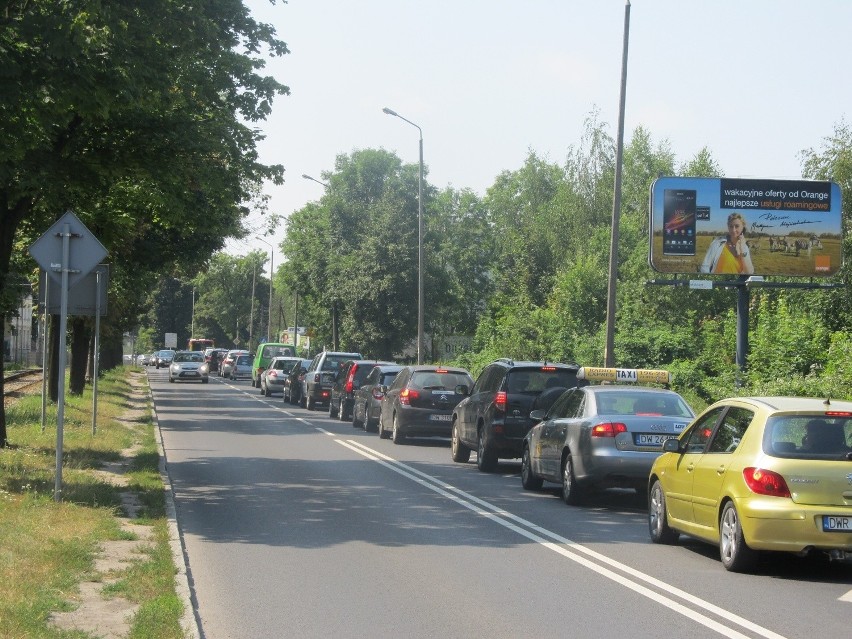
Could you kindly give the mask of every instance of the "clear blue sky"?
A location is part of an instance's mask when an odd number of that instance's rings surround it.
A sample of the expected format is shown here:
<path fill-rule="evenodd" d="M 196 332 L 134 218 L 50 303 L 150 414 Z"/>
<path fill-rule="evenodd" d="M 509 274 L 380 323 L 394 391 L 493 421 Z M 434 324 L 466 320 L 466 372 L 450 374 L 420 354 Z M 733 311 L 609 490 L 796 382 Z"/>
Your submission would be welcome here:
<path fill-rule="evenodd" d="M 269 61 L 266 71 L 291 88 L 291 95 L 276 99 L 271 117 L 260 125 L 267 137 L 260 148 L 262 162 L 284 164 L 286 184 L 267 188 L 272 210 L 287 215 L 322 196 L 322 187 L 301 177 L 305 173 L 321 179 L 339 154 L 365 148 L 386 148 L 408 163 L 418 162 L 418 132 L 403 121 L 381 113 L 385 105 L 422 127 L 428 180 L 437 187 L 471 188 L 482 195 L 501 171 L 520 168 L 529 149 L 554 162 L 562 164 L 570 147 L 579 143 L 585 118 L 596 108 L 612 136 L 616 136 L 625 7 L 625 0 L 292 0 L 271 5 L 269 0 L 245 0 L 256 19 L 273 25 L 292 53 Z M 639 124 L 649 130 L 655 143 L 667 140 L 680 163 L 688 160 L 707 145 L 727 177 L 801 178 L 800 151 L 818 146 L 852 110 L 852 85 L 846 76 L 852 55 L 848 42 L 852 20 L 852 0 L 635 0 L 631 2 L 625 140 Z M 267 251 L 267 244 L 254 242 L 229 245 L 229 252 L 243 254 L 252 248 Z M 284 225 L 274 236 L 276 266 Z"/>

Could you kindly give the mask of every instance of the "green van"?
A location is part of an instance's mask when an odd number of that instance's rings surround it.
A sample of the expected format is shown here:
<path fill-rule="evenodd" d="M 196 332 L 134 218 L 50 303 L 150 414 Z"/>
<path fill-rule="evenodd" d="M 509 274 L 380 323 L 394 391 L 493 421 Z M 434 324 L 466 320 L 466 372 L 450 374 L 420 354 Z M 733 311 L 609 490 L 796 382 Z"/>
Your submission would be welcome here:
<path fill-rule="evenodd" d="M 252 386 L 256 388 L 260 388 L 260 377 L 263 372 L 269 365 L 272 359 L 277 356 L 295 356 L 296 352 L 295 346 L 291 344 L 267 342 L 259 345 L 255 357 L 252 367 Z"/>

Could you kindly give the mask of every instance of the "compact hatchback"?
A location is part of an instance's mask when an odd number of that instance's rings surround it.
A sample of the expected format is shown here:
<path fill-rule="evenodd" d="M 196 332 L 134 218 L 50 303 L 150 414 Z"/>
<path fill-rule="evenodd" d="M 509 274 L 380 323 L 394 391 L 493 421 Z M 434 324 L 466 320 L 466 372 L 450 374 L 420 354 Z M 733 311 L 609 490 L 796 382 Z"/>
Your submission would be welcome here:
<path fill-rule="evenodd" d="M 380 438 L 392 437 L 395 444 L 403 443 L 408 435 L 449 436 L 453 409 L 463 396 L 460 390 L 469 386 L 473 381 L 468 371 L 463 368 L 430 366 L 406 366 L 399 371 L 390 387 L 381 387 L 384 394 L 380 407 L 378 430 Z"/>
<path fill-rule="evenodd" d="M 362 360 L 361 354 L 352 352 L 323 351 L 314 357 L 303 380 L 303 386 L 300 401 L 301 405 L 309 410 L 314 410 L 317 404 L 327 405 L 330 401 L 331 389 L 342 367 L 347 360 Z"/>
<path fill-rule="evenodd" d="M 800 554 L 822 552 L 834 559 L 852 559 L 852 402 L 790 397 L 743 397 L 721 400 L 704 410 L 678 439 L 664 442 L 662 455 L 655 462 L 649 475 L 649 529 L 652 542 L 675 543 L 681 533 L 718 545 L 723 566 L 732 572 L 748 571 L 755 567 L 759 551 L 783 551 Z"/>
<path fill-rule="evenodd" d="M 302 358 L 285 356 L 274 357 L 260 375 L 260 392 L 265 396 L 269 396 L 275 393 L 283 393 L 286 379 L 296 362 L 300 362 Z"/>
<path fill-rule="evenodd" d="M 184 381 L 200 381 L 207 384 L 209 380 L 208 373 L 208 367 L 203 352 L 197 351 L 179 351 L 175 353 L 169 366 L 169 382 Z"/>
<path fill-rule="evenodd" d="M 240 378 L 251 378 L 252 372 L 253 357 L 249 354 L 241 354 L 236 356 L 232 366 L 230 367 L 228 377 L 232 380 L 236 380 Z"/>

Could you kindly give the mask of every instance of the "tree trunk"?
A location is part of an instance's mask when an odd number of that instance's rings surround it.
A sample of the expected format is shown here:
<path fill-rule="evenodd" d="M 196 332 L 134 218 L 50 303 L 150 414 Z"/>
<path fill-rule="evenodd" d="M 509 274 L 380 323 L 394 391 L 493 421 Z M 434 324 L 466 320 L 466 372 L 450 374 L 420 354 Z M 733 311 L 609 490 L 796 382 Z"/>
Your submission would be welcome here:
<path fill-rule="evenodd" d="M 82 317 L 72 317 L 71 322 L 71 360 L 69 392 L 75 395 L 82 395 L 85 388 L 89 346 L 91 332 L 88 321 Z"/>

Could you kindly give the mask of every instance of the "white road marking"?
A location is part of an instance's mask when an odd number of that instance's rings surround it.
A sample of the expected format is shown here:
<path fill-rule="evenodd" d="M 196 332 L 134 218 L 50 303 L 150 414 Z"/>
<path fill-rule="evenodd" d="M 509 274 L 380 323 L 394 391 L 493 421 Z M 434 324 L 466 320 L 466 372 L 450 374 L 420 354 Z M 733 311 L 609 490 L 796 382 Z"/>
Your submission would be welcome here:
<path fill-rule="evenodd" d="M 394 459 L 356 441 L 336 439 L 338 443 L 433 491 L 510 530 L 597 573 L 729 638 L 747 639 L 747 635 L 727 626 L 635 581 L 642 581 L 723 619 L 768 639 L 784 639 L 783 636 L 633 568 L 549 531 Z M 609 569 L 614 568 L 634 578 L 630 579 Z M 586 555 L 595 561 L 583 556 L 579 553 Z"/>
<path fill-rule="evenodd" d="M 852 602 L 852 590 L 851 590 L 839 598 L 839 601 L 850 602 Z"/>

